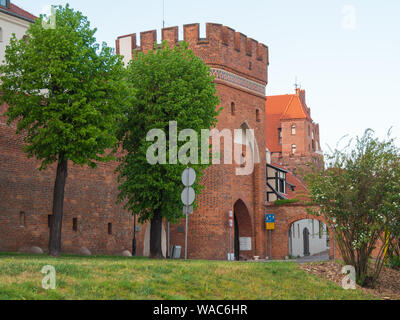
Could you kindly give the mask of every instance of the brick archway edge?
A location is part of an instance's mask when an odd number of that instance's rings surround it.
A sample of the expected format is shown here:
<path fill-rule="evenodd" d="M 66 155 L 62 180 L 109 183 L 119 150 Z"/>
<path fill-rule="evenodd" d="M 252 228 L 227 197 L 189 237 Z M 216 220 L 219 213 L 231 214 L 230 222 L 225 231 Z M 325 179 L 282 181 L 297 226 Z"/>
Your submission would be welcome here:
<path fill-rule="evenodd" d="M 317 209 L 316 207 L 310 206 L 306 206 L 302 204 L 290 204 L 279 206 L 271 205 L 265 206 L 265 212 L 275 214 L 276 220 L 275 229 L 272 234 L 272 259 L 284 259 L 289 255 L 288 240 L 289 228 L 294 222 L 305 219 L 314 219 L 322 222 L 328 226 L 330 240 L 333 239 L 333 233 L 327 224 L 325 219 L 323 217 L 311 215 L 307 213 L 307 209 Z M 329 254 L 332 260 L 334 258 L 334 252 L 333 245 L 331 245 Z M 330 244 L 334 244 L 332 240 Z"/>

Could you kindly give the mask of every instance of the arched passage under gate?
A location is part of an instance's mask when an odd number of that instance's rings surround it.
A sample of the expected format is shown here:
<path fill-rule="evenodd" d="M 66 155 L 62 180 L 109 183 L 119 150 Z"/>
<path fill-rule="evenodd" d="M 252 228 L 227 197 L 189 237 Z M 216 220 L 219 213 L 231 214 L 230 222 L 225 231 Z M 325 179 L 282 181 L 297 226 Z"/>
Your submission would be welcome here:
<path fill-rule="evenodd" d="M 248 208 L 242 200 L 238 200 L 234 206 L 234 239 L 235 259 L 238 261 L 244 258 L 251 258 L 252 254 L 253 246 L 253 240 L 252 223 Z"/>
<path fill-rule="evenodd" d="M 330 236 L 328 227 L 323 221 L 312 217 L 308 217 L 305 219 L 301 219 L 291 222 L 288 228 L 288 256 L 295 258 L 311 256 L 317 255 L 329 252 L 330 248 Z"/>

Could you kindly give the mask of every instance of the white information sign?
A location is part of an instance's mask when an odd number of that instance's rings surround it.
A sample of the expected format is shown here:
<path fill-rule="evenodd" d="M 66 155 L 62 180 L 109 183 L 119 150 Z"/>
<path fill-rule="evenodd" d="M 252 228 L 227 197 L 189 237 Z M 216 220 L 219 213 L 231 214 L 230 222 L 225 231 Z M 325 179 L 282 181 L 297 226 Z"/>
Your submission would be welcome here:
<path fill-rule="evenodd" d="M 239 242 L 240 240 L 240 251 L 251 251 L 252 249 L 252 241 L 251 237 L 240 237 Z"/>

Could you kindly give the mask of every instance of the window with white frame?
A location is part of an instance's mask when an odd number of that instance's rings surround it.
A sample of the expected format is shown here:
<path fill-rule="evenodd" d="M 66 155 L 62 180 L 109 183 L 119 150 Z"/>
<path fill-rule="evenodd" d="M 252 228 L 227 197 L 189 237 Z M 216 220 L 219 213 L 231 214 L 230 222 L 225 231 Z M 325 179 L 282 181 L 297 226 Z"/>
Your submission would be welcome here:
<path fill-rule="evenodd" d="M 281 193 L 286 194 L 286 174 L 285 172 L 277 171 L 276 174 L 276 190 Z"/>
<path fill-rule="evenodd" d="M 282 143 L 282 128 L 278 128 L 278 139 L 280 146 Z"/>
<path fill-rule="evenodd" d="M 9 0 L 0 0 L 0 6 L 7 7 L 7 9 L 10 5 Z"/>

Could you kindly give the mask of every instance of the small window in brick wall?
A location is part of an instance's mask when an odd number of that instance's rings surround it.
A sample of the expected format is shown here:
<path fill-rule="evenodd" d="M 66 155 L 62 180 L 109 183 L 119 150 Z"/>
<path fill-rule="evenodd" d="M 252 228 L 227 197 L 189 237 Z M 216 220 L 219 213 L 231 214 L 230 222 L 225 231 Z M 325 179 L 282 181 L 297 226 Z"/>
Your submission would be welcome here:
<path fill-rule="evenodd" d="M 257 122 L 261 122 L 260 110 L 258 109 L 256 109 L 256 120 Z"/>
<path fill-rule="evenodd" d="M 111 235 L 112 235 L 112 223 L 108 223 L 108 234 Z"/>
<path fill-rule="evenodd" d="M 25 212 L 20 212 L 19 218 L 19 222 L 20 226 L 21 226 L 25 227 L 26 220 L 25 219 Z"/>
<path fill-rule="evenodd" d="M 233 101 L 231 104 L 231 114 L 234 115 L 235 115 L 236 109 L 235 103 Z"/>
<path fill-rule="evenodd" d="M 51 228 L 52 220 L 53 216 L 52 215 L 48 215 L 48 228 Z"/>
<path fill-rule="evenodd" d="M 76 232 L 78 231 L 78 220 L 77 218 L 73 218 L 73 231 Z"/>
<path fill-rule="evenodd" d="M 278 128 L 278 141 L 281 146 L 282 142 L 282 138 L 283 138 L 282 132 L 282 128 Z"/>

